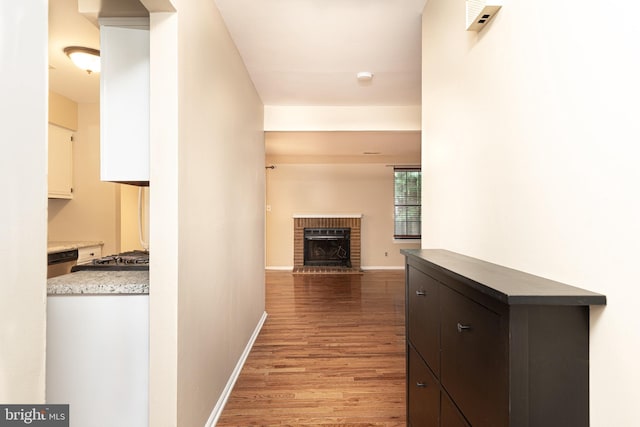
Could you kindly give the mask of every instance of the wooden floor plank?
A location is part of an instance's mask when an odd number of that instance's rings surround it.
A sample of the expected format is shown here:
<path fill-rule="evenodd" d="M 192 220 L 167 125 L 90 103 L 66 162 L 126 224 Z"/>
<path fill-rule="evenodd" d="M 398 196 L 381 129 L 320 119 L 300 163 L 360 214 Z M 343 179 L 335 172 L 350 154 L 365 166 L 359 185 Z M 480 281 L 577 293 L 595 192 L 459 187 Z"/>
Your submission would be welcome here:
<path fill-rule="evenodd" d="M 244 426 L 405 427 L 405 346 L 404 323 L 404 271 L 368 271 L 362 274 L 327 275 L 295 275 L 289 272 L 266 272 L 266 305 L 268 316 L 218 422 L 219 427 Z"/>

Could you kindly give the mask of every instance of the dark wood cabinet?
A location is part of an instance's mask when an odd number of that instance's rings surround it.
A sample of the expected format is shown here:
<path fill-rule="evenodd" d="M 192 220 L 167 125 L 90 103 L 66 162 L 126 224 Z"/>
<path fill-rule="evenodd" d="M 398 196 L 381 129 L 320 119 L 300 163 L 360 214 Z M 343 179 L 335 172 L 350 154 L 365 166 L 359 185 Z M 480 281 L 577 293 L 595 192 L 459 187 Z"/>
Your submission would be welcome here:
<path fill-rule="evenodd" d="M 408 381 L 408 394 L 407 398 L 409 406 L 415 407 L 411 419 L 408 425 L 416 427 L 439 427 L 440 411 L 440 387 L 435 377 L 420 356 L 409 346 L 408 362 L 410 367 Z"/>
<path fill-rule="evenodd" d="M 502 316 L 490 310 L 471 299 L 443 286 L 441 292 L 441 328 L 442 332 L 441 347 L 442 358 L 440 379 L 443 387 L 447 389 L 452 398 L 464 412 L 471 425 L 506 426 L 507 388 L 508 382 L 507 329 L 501 327 Z"/>
<path fill-rule="evenodd" d="M 410 269 L 407 274 L 409 275 L 407 297 L 407 335 L 412 343 L 436 374 L 439 375 L 440 359 L 439 292 L 440 287 L 437 281 L 415 269 Z"/>
<path fill-rule="evenodd" d="M 411 426 L 468 427 L 580 427 L 589 425 L 589 306 L 606 304 L 606 296 L 443 250 L 403 250 L 406 260 L 407 396 L 407 421 Z"/>
<path fill-rule="evenodd" d="M 469 425 L 464 418 L 456 408 L 447 395 L 444 395 L 442 399 L 441 410 L 441 418 L 442 420 L 441 427 L 469 427 Z"/>

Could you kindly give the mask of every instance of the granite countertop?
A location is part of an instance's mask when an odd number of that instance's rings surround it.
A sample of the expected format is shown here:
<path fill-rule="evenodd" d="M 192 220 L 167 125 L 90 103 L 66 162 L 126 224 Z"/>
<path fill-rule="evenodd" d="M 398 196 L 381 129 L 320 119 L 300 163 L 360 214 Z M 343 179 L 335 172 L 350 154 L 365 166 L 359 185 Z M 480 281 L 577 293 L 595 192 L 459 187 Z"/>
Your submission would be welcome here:
<path fill-rule="evenodd" d="M 78 271 L 72 273 L 59 276 L 47 280 L 47 295 L 96 295 L 149 294 L 149 271 Z"/>
<path fill-rule="evenodd" d="M 48 254 L 87 247 L 103 245 L 105 243 L 101 241 L 49 241 L 47 247 L 47 252 Z"/>

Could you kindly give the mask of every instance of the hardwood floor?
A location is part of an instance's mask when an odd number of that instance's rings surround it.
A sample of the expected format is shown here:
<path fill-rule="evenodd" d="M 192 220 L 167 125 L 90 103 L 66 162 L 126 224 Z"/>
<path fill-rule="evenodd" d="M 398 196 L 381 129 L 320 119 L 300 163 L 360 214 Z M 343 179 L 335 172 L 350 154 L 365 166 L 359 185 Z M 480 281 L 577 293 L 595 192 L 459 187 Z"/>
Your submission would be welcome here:
<path fill-rule="evenodd" d="M 266 272 L 266 305 L 268 317 L 221 416 L 216 426 L 321 426 L 378 427 L 405 426 L 405 347 L 404 324 L 404 271 L 372 271 L 361 274 L 337 275 L 294 275 L 289 272 Z"/>

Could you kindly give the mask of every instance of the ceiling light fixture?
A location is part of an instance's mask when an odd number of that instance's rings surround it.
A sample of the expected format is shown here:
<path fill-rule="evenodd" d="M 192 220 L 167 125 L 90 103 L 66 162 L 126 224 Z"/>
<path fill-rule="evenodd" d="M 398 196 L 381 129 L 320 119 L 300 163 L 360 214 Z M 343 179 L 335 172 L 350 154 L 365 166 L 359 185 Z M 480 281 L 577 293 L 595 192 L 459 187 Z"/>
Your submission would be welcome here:
<path fill-rule="evenodd" d="M 357 75 L 357 80 L 361 82 L 368 82 L 372 80 L 374 75 L 372 72 L 364 71 L 362 72 L 358 72 Z"/>
<path fill-rule="evenodd" d="M 95 49 L 85 47 L 72 46 L 64 48 L 64 52 L 72 61 L 76 66 L 90 74 L 94 72 L 100 72 L 100 51 Z"/>

